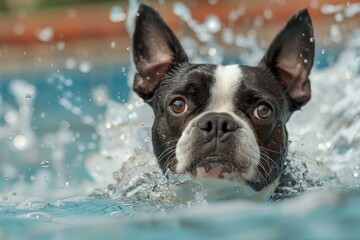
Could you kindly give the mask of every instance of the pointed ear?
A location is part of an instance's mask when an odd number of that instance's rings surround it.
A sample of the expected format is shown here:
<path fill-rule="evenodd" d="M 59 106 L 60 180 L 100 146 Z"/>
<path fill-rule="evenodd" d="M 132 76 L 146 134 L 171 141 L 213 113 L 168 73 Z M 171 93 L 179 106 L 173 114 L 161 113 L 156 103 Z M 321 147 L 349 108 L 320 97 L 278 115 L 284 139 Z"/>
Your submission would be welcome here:
<path fill-rule="evenodd" d="M 284 28 L 276 37 L 271 44 L 267 52 L 261 61 L 260 64 L 271 70 L 278 78 L 285 91 L 291 99 L 291 111 L 300 109 L 304 105 L 310 100 L 311 94 L 310 82 L 308 78 L 313 64 L 314 56 L 314 44 L 313 28 L 311 20 L 307 10 L 303 9 L 292 16 L 292 17 Z"/>
<path fill-rule="evenodd" d="M 163 79 L 165 75 L 171 67 L 188 61 L 188 59 L 178 40 L 174 34 L 155 10 L 147 5 L 141 4 L 137 12 L 135 31 L 133 37 L 133 57 L 137 72 L 134 79 L 133 88 L 136 93 L 145 100 L 151 99 L 156 89 Z"/>

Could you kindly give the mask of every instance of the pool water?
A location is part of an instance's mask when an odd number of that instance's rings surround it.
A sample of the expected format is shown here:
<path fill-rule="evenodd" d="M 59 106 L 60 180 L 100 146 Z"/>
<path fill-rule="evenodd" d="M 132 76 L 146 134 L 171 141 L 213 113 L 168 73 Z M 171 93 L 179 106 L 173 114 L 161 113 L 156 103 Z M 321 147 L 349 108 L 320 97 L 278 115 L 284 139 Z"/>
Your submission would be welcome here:
<path fill-rule="evenodd" d="M 281 201 L 269 201 L 269 195 L 261 196 L 247 187 L 224 181 L 198 181 L 187 176 L 161 172 L 152 153 L 150 130 L 153 118 L 151 109 L 132 93 L 129 87 L 134 71 L 129 63 L 87 66 L 77 69 L 62 68 L 41 72 L 28 72 L 0 75 L 0 239 L 159 239 L 356 239 L 360 234 L 359 226 L 360 222 L 360 140 L 360 29 L 354 29 L 353 33 L 340 49 L 336 50 L 323 47 L 317 49 L 316 66 L 311 75 L 313 96 L 310 103 L 293 115 L 288 125 L 290 138 L 289 169 L 298 176 L 299 185 L 285 191 Z M 202 55 L 196 52 L 198 47 L 190 36 L 185 36 L 182 41 L 194 61 L 204 60 L 216 63 L 221 62 L 230 63 L 234 61 L 234 56 L 225 56 L 218 46 L 227 42 L 219 43 L 212 37 L 218 30 L 210 28 L 213 18 L 203 25 L 190 24 L 188 18 L 183 20 L 193 27 L 203 27 L 197 38 L 211 38 L 206 47 L 218 49 L 218 55 Z M 254 39 L 248 39 L 247 47 L 252 56 L 236 56 L 236 60 L 248 64 L 256 62 L 263 52 Z M 181 17 L 190 16 L 187 7 L 177 2 L 174 6 L 174 12 Z M 129 17 L 136 8 L 136 1 L 130 1 Z"/>

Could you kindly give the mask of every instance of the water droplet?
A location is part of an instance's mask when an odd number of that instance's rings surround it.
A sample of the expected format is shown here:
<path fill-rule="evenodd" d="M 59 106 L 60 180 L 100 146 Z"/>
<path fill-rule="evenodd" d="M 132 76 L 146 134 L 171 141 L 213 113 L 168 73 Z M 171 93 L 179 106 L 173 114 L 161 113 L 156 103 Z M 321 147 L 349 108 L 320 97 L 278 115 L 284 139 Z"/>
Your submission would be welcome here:
<path fill-rule="evenodd" d="M 214 5 L 218 3 L 218 0 L 208 0 L 208 3 L 212 5 Z"/>
<path fill-rule="evenodd" d="M 110 46 L 112 49 L 116 47 L 116 42 L 114 41 L 112 41 L 110 45 Z"/>
<path fill-rule="evenodd" d="M 79 70 L 84 73 L 88 73 L 90 72 L 92 68 L 92 64 L 88 61 L 82 61 L 79 66 Z"/>
<path fill-rule="evenodd" d="M 340 26 L 337 24 L 333 24 L 332 26 L 331 24 L 330 30 L 331 40 L 335 42 L 340 42 L 342 40 L 342 36 Z"/>
<path fill-rule="evenodd" d="M 342 22 L 344 18 L 343 14 L 341 13 L 336 13 L 334 17 L 335 17 L 335 21 L 338 22 Z"/>
<path fill-rule="evenodd" d="M 311 42 L 314 42 L 314 37 L 312 37 L 308 40 Z"/>
<path fill-rule="evenodd" d="M 60 128 L 63 130 L 69 129 L 70 127 L 70 125 L 68 121 L 64 121 L 64 120 L 60 122 Z"/>
<path fill-rule="evenodd" d="M 25 30 L 25 28 L 23 24 L 19 23 L 15 25 L 14 30 L 15 34 L 19 36 L 23 34 L 24 34 Z"/>
<path fill-rule="evenodd" d="M 326 50 L 324 49 L 322 49 L 321 52 L 321 54 L 325 54 Z"/>
<path fill-rule="evenodd" d="M 130 112 L 128 115 L 128 119 L 129 121 L 133 120 L 137 118 L 137 113 L 135 112 Z"/>
<path fill-rule="evenodd" d="M 40 166 L 44 168 L 48 168 L 50 165 L 49 161 L 44 160 L 44 162 L 43 160 L 40 164 Z"/>
<path fill-rule="evenodd" d="M 77 11 L 74 9 L 69 9 L 68 12 L 68 17 L 71 18 L 75 18 L 77 15 Z"/>
<path fill-rule="evenodd" d="M 120 22 L 125 20 L 126 18 L 126 14 L 123 10 L 122 7 L 118 5 L 115 5 L 111 7 L 109 15 L 109 18 L 111 22 Z"/>
<path fill-rule="evenodd" d="M 210 48 L 209 48 L 208 52 L 209 56 L 213 56 L 212 57 L 217 55 L 217 49 L 213 47 L 212 47 Z"/>
<path fill-rule="evenodd" d="M 65 182 L 66 187 L 69 187 L 70 186 L 70 182 L 66 181 L 68 182 Z"/>
<path fill-rule="evenodd" d="M 110 213 L 110 217 L 115 218 L 119 218 L 124 216 L 124 213 L 121 211 L 114 211 Z"/>
<path fill-rule="evenodd" d="M 7 139 L 10 141 L 14 140 L 13 139 L 13 137 L 11 136 Z"/>
<path fill-rule="evenodd" d="M 212 33 L 216 33 L 220 31 L 221 27 L 221 22 L 217 16 L 215 15 L 210 15 L 208 16 L 207 16 L 204 23 L 208 31 Z"/>
<path fill-rule="evenodd" d="M 271 9 L 269 8 L 268 8 L 264 10 L 263 14 L 264 18 L 268 20 L 272 18 L 273 17 L 273 13 Z"/>
<path fill-rule="evenodd" d="M 13 143 L 16 148 L 20 150 L 21 150 L 25 149 L 26 145 L 27 142 L 25 137 L 22 135 L 18 135 L 14 137 L 14 139 Z"/>
<path fill-rule="evenodd" d="M 65 49 L 65 45 L 66 46 L 64 41 L 60 41 L 56 43 L 56 46 L 57 50 L 61 51 Z"/>
<path fill-rule="evenodd" d="M 25 94 L 27 95 L 25 96 L 27 99 L 31 99 L 31 94 L 27 93 L 29 94 Z"/>
<path fill-rule="evenodd" d="M 150 141 L 150 137 L 149 136 L 145 136 L 147 137 L 144 137 L 144 142 L 149 142 Z"/>
<path fill-rule="evenodd" d="M 321 12 L 324 14 L 333 14 L 342 10 L 343 8 L 343 6 L 341 5 L 325 4 L 323 4 L 321 8 Z"/>
<path fill-rule="evenodd" d="M 230 28 L 224 28 L 222 31 L 222 39 L 225 44 L 232 44 L 234 41 L 234 33 L 232 29 Z"/>
<path fill-rule="evenodd" d="M 50 41 L 53 37 L 54 33 L 54 29 L 51 27 L 46 27 L 44 28 L 43 28 L 39 31 L 37 36 L 39 40 L 46 42 Z"/>
<path fill-rule="evenodd" d="M 173 5 L 173 11 L 175 15 L 179 16 L 182 20 L 186 22 L 190 20 L 191 20 L 191 14 L 189 8 L 183 3 L 179 2 L 175 2 Z"/>
<path fill-rule="evenodd" d="M 333 147 L 332 143 L 329 141 L 327 142 L 326 142 L 325 146 L 330 149 L 334 148 Z"/>
<path fill-rule="evenodd" d="M 306 64 L 309 62 L 307 61 L 309 60 L 305 59 L 302 61 Z"/>
<path fill-rule="evenodd" d="M 8 197 L 4 195 L 2 198 L 5 202 L 6 201 L 8 200 Z"/>
<path fill-rule="evenodd" d="M 76 59 L 75 59 L 71 57 L 70 57 L 66 59 L 65 62 L 65 67 L 70 70 L 75 69 L 77 65 Z"/>
<path fill-rule="evenodd" d="M 13 197 L 14 196 L 17 196 L 17 193 L 16 192 L 12 192 Z"/>

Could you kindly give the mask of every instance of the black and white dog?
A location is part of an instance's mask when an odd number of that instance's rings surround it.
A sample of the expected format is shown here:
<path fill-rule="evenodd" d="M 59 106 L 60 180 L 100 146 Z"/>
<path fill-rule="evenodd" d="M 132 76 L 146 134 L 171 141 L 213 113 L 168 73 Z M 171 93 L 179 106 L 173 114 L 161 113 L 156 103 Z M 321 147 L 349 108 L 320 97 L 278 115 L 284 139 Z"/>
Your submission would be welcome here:
<path fill-rule="evenodd" d="M 309 76 L 313 63 L 314 55 L 314 40 L 312 23 L 307 10 L 301 10 L 290 19 L 285 27 L 274 39 L 258 66 L 195 64 L 189 63 L 187 55 L 174 34 L 154 9 L 146 5 L 141 5 L 138 10 L 136 21 L 136 27 L 133 38 L 133 57 L 137 71 L 132 89 L 153 108 L 155 118 L 152 130 L 153 148 L 159 164 L 164 172 L 168 169 L 176 173 L 188 173 L 199 178 L 222 178 L 250 185 L 254 190 L 259 191 L 280 178 L 284 169 L 288 142 L 286 123 L 294 111 L 298 110 L 310 100 L 311 94 Z"/>

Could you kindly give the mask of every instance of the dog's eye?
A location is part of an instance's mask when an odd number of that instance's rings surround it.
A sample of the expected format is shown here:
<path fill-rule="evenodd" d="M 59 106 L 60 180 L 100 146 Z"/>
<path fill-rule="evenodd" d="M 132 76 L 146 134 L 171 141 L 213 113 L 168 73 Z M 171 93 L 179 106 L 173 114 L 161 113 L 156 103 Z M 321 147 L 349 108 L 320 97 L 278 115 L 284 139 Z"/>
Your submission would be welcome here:
<path fill-rule="evenodd" d="M 255 109 L 253 114 L 256 118 L 264 120 L 269 118 L 270 117 L 272 113 L 272 109 L 266 105 L 265 104 L 261 104 L 259 105 L 258 105 L 256 109 Z"/>
<path fill-rule="evenodd" d="M 184 99 L 180 97 L 178 97 L 174 99 L 171 102 L 169 108 L 170 106 L 171 111 L 175 114 L 180 114 L 186 111 L 187 109 L 187 105 Z"/>

